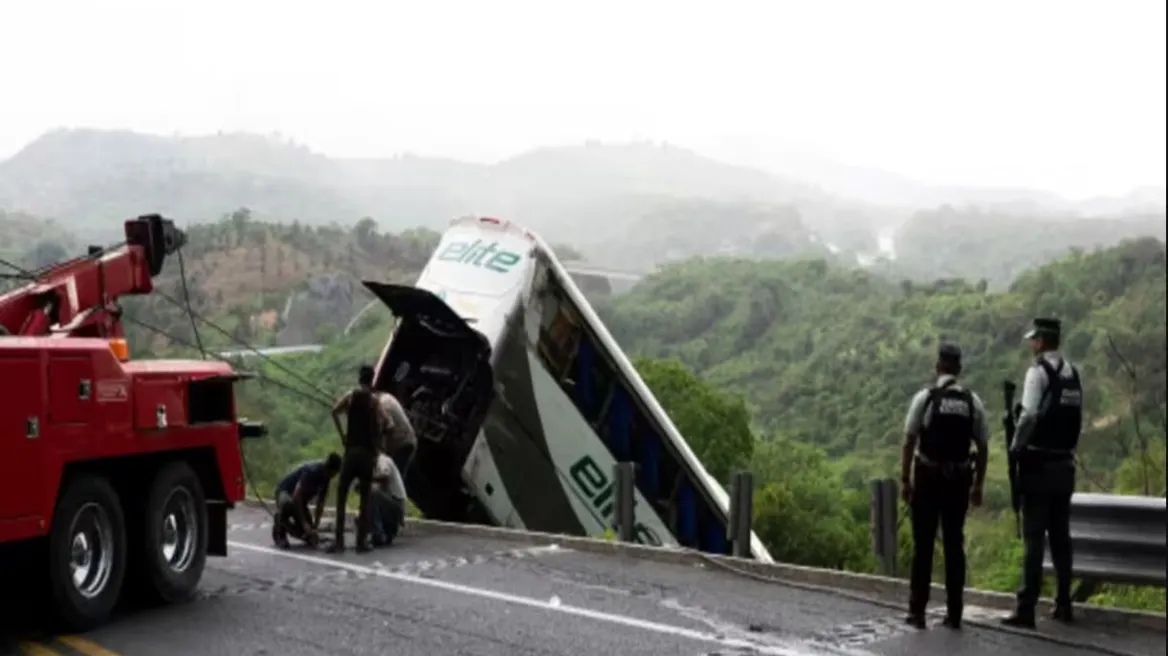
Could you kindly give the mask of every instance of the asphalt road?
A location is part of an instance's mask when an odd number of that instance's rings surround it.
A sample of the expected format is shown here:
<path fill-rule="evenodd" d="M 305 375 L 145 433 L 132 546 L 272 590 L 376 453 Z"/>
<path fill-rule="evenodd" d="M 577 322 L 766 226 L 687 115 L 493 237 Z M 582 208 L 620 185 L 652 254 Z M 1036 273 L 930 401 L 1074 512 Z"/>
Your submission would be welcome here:
<path fill-rule="evenodd" d="M 550 544 L 536 547 L 455 535 L 404 536 L 392 547 L 363 555 L 328 556 L 305 548 L 282 552 L 272 547 L 262 511 L 242 509 L 232 513 L 231 557 L 210 560 L 197 600 L 183 605 L 125 612 L 111 624 L 82 638 L 38 635 L 28 623 L 2 653 L 101 656 L 218 656 L 269 655 L 434 656 L 449 654 L 492 655 L 717 656 L 734 654 L 891 656 L 940 653 L 950 656 L 1085 656 L 1099 652 L 1056 645 L 1038 638 L 967 626 L 961 633 L 935 626 L 922 633 L 904 627 L 899 614 L 879 606 L 762 583 L 726 572 L 569 551 Z M 1041 626 L 1039 632 L 1109 645 L 1131 653 L 1164 655 L 1164 634 L 1109 634 L 1086 627 Z M 970 617 L 986 613 L 970 608 Z"/>

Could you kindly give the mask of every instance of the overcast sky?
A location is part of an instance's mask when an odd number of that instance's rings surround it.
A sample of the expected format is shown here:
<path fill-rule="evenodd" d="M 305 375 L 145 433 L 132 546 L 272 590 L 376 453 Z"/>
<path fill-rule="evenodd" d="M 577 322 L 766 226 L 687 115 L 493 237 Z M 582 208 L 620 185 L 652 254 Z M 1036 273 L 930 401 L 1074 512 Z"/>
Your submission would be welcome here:
<path fill-rule="evenodd" d="M 1165 0 L 1013 1 L 656 0 L 561 2 L 550 0 L 269 1 L 265 0 L 0 0 L 0 157 L 7 157 L 46 130 L 59 126 L 125 128 L 149 132 L 197 134 L 224 130 L 280 132 L 331 156 L 382 156 L 404 151 L 490 161 L 539 145 L 598 140 L 656 139 L 689 146 L 723 158 L 746 158 L 733 144 L 757 140 L 910 175 L 931 184 L 1035 186 L 1078 198 L 1165 182 Z"/>

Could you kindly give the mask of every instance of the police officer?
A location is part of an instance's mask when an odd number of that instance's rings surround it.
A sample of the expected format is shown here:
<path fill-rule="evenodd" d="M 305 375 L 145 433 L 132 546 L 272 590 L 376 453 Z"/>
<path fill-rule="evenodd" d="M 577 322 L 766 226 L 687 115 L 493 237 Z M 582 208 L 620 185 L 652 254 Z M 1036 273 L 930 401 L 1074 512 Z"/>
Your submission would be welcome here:
<path fill-rule="evenodd" d="M 919 629 L 926 628 L 925 613 L 930 594 L 935 537 L 940 524 L 944 554 L 947 612 L 942 624 L 955 630 L 961 627 L 965 578 L 964 524 L 970 503 L 979 507 L 983 495 L 989 433 L 983 403 L 977 394 L 957 383 L 961 370 L 961 350 L 954 344 L 944 343 L 939 346 L 935 384 L 918 392 L 912 399 L 907 416 L 901 458 L 902 498 L 910 505 L 914 546 L 907 623 Z M 976 444 L 976 464 L 970 450 Z"/>
<path fill-rule="evenodd" d="M 1022 585 L 1017 595 L 1017 611 L 1002 620 L 1008 626 L 1034 628 L 1036 606 L 1040 592 L 1045 538 L 1049 535 L 1050 552 L 1057 579 L 1056 607 L 1052 619 L 1067 622 L 1073 621 L 1070 593 L 1072 566 L 1072 551 L 1070 537 L 1070 506 L 1075 484 L 1075 453 L 1082 426 L 1082 384 L 1078 370 L 1060 355 L 1061 325 L 1058 319 L 1034 318 L 1033 327 L 1024 335 L 1036 360 L 1026 373 L 1015 437 L 1011 449 L 1017 460 L 1024 546 Z"/>

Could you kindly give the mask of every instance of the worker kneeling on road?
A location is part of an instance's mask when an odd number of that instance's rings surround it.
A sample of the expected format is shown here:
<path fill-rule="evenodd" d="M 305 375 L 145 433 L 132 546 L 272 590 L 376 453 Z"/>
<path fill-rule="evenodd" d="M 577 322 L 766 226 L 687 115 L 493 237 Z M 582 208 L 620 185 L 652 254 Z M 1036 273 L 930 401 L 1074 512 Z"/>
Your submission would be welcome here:
<path fill-rule="evenodd" d="M 919 629 L 926 629 L 925 614 L 930 592 L 935 538 L 939 523 L 942 534 L 947 611 L 943 624 L 953 630 L 961 627 L 965 578 L 964 528 L 969 505 L 981 506 L 987 459 L 988 430 L 984 406 L 978 395 L 956 383 L 961 371 L 961 351 L 955 344 L 941 344 L 938 355 L 935 385 L 919 391 L 913 399 L 906 419 L 905 438 L 901 456 L 902 496 L 911 508 L 914 549 L 907 623 Z M 970 450 L 976 444 L 976 464 L 972 463 Z"/>
<path fill-rule="evenodd" d="M 406 502 L 406 492 L 401 474 L 392 458 L 384 454 L 380 454 L 374 476 L 374 483 L 370 498 L 373 529 L 373 543 L 374 547 L 390 546 L 404 523 Z"/>
<path fill-rule="evenodd" d="M 282 549 L 290 546 L 287 538 L 289 534 L 314 546 L 317 542 L 317 532 L 321 520 L 330 482 L 339 473 L 342 461 L 338 454 L 332 452 L 326 459 L 303 463 L 287 474 L 279 483 L 276 490 L 276 502 L 277 510 L 272 535 L 274 543 Z M 316 505 L 315 512 L 310 524 L 307 507 L 309 500 L 314 498 Z"/>

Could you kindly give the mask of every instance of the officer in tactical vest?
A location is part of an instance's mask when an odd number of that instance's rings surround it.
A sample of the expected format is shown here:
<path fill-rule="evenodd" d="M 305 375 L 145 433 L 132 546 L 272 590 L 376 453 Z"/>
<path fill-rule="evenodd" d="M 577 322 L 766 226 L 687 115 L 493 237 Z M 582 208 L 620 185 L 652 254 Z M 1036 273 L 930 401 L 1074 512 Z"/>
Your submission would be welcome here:
<path fill-rule="evenodd" d="M 371 549 L 366 540 L 371 528 L 371 518 L 369 512 L 369 499 L 374 472 L 383 430 L 389 424 L 389 417 L 373 390 L 374 370 L 372 366 L 364 365 L 359 370 L 358 386 L 338 400 L 332 411 L 333 421 L 344 445 L 344 452 L 338 484 L 334 542 L 329 550 L 330 554 L 344 551 L 345 506 L 350 489 L 354 481 L 358 482 L 359 504 L 356 534 L 356 550 L 361 553 Z M 347 417 L 346 425 L 342 427 L 340 418 L 343 414 Z"/>
<path fill-rule="evenodd" d="M 1024 551 L 1022 585 L 1017 595 L 1017 610 L 1002 622 L 1013 627 L 1035 628 L 1035 609 L 1041 589 L 1045 537 L 1049 535 L 1050 552 L 1057 579 L 1056 607 L 1052 619 L 1069 622 L 1073 620 L 1070 593 L 1072 566 L 1072 550 L 1070 538 L 1070 506 L 1075 484 L 1075 453 L 1082 426 L 1083 389 L 1078 370 L 1060 355 L 1061 325 L 1057 319 L 1036 318 L 1026 336 L 1036 360 L 1026 373 L 1015 437 L 1011 449 L 1017 460 L 1017 473 L 1021 504 Z"/>
<path fill-rule="evenodd" d="M 902 498 L 910 506 L 914 545 L 907 623 L 919 629 L 926 628 L 925 613 L 930 594 L 935 539 L 939 524 L 942 533 L 947 609 L 943 624 L 953 630 L 961 627 L 965 576 L 964 525 L 970 503 L 978 507 L 982 501 L 986 468 L 989 431 L 983 403 L 977 394 L 957 383 L 961 370 L 961 351 L 955 344 L 942 343 L 939 348 L 935 384 L 918 392 L 912 399 L 906 420 L 905 437 L 901 457 Z M 976 457 L 970 455 L 975 445 Z"/>

